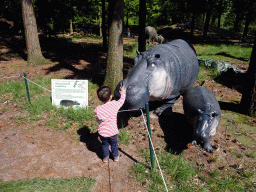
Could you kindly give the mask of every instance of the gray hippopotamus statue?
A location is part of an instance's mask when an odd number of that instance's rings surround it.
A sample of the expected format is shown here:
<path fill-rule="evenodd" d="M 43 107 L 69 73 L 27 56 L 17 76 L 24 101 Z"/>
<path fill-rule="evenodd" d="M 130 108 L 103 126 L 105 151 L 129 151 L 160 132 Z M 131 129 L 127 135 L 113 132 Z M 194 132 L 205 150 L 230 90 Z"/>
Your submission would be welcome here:
<path fill-rule="evenodd" d="M 161 44 L 164 42 L 164 37 L 162 35 L 158 35 L 157 38 L 158 43 Z"/>
<path fill-rule="evenodd" d="M 211 136 L 215 134 L 221 118 L 221 112 L 219 104 L 214 95 L 210 90 L 201 86 L 196 86 L 186 91 L 183 95 L 183 104 L 184 112 L 189 122 L 193 126 L 194 130 L 193 136 L 195 140 L 192 143 L 196 144 L 196 140 L 204 143 L 203 148 L 208 152 L 212 152 L 211 140 Z"/>
<path fill-rule="evenodd" d="M 156 29 L 150 26 L 148 26 L 145 28 L 145 32 L 146 34 L 148 39 L 148 43 L 151 44 L 151 39 L 154 44 L 155 39 L 157 42 L 158 38 L 157 31 L 155 30 Z"/>
<path fill-rule="evenodd" d="M 192 46 L 185 41 L 180 39 L 179 39 L 166 43 L 157 45 L 143 52 L 137 52 L 137 55 L 134 60 L 134 65 L 130 69 L 126 78 L 119 82 L 114 93 L 116 99 L 120 98 L 119 90 L 121 85 L 127 87 L 126 100 L 124 106 L 129 109 L 137 109 L 145 107 L 145 102 L 152 100 L 161 100 L 165 103 L 154 111 L 159 116 L 166 109 L 173 106 L 174 103 L 177 98 L 194 84 L 197 78 L 199 70 L 199 63 L 195 52 Z"/>

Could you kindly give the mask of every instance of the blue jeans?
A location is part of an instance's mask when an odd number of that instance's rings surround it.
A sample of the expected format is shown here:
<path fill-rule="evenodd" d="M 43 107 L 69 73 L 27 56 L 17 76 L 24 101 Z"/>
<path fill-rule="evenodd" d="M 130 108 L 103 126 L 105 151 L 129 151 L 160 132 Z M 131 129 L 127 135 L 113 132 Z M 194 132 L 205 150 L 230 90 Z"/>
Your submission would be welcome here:
<path fill-rule="evenodd" d="M 101 148 L 102 146 L 102 150 L 103 158 L 110 156 L 109 155 L 109 145 L 111 145 L 111 150 L 113 157 L 117 157 L 118 155 L 118 148 L 117 135 L 113 135 L 115 136 L 108 137 L 104 137 L 100 136 L 102 143 Z"/>

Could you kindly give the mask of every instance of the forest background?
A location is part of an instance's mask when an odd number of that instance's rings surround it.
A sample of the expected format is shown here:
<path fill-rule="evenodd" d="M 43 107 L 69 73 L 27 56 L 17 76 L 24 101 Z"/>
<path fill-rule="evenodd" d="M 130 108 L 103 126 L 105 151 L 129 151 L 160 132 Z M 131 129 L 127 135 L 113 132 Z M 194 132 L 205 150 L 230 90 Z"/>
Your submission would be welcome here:
<path fill-rule="evenodd" d="M 157 30 L 164 26 L 168 26 L 187 21 L 195 21 L 204 23 L 209 22 L 210 25 L 230 30 L 233 32 L 238 32 L 245 39 L 247 35 L 253 34 L 256 28 L 256 17 L 255 0 L 199 0 L 195 1 L 183 0 L 175 0 L 171 1 L 159 0 L 146 0 L 146 25 L 154 26 Z M 102 25 L 102 13 L 103 9 L 107 11 L 105 17 L 107 26 L 108 22 L 108 11 L 109 1 L 101 0 L 90 0 L 86 1 L 78 0 L 34 0 L 34 9 L 38 28 L 44 33 L 53 34 L 66 31 L 66 32 L 70 31 L 70 22 L 72 22 L 75 29 L 79 30 L 83 30 L 84 24 L 98 24 L 92 29 L 91 27 L 89 32 L 94 32 L 100 35 L 102 34 L 100 26 Z M 8 21 L 13 31 L 22 31 L 23 27 L 20 2 L 17 0 L 5 0 L 1 3 L 0 12 L 0 18 L 4 18 Z M 139 0 L 123 0 L 124 9 L 123 13 L 125 26 L 132 25 L 139 25 Z M 207 14 L 209 18 L 207 21 Z"/>

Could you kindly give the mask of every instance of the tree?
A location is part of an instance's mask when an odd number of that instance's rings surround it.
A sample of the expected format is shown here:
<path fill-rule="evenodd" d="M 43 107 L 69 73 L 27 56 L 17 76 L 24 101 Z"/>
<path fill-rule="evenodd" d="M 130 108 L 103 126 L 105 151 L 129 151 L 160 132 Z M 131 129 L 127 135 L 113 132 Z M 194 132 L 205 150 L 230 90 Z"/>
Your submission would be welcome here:
<path fill-rule="evenodd" d="M 244 90 L 243 92 L 241 101 L 240 106 L 241 104 L 244 113 L 250 116 L 255 117 L 256 117 L 256 32 L 255 34 L 255 40 L 253 48 L 251 55 L 249 66 L 246 77 L 247 77 L 245 84 Z"/>
<path fill-rule="evenodd" d="M 107 42 L 106 27 L 106 11 L 105 0 L 101 0 L 102 2 L 102 28 L 103 44 L 103 49 L 106 50 L 107 50 Z"/>
<path fill-rule="evenodd" d="M 146 49 L 146 38 L 145 34 L 146 20 L 146 0 L 140 0 L 139 11 L 139 36 L 138 49 L 140 52 L 144 52 Z"/>
<path fill-rule="evenodd" d="M 233 5 L 233 10 L 236 16 L 233 29 L 236 33 L 237 32 L 240 30 L 242 24 L 244 9 L 244 0 L 234 0 Z"/>
<path fill-rule="evenodd" d="M 256 11 L 255 10 L 256 4 L 255 0 L 249 0 L 247 6 L 246 10 L 247 10 L 246 16 L 245 23 L 244 31 L 242 36 L 242 40 L 245 41 L 249 30 L 249 24 L 252 22 L 256 15 Z"/>
<path fill-rule="evenodd" d="M 112 91 L 114 91 L 117 85 L 123 78 L 123 25 L 123 0 L 110 0 L 109 9 L 109 14 L 110 22 L 109 33 L 108 52 L 107 61 L 106 74 L 104 82 L 104 85 L 106 85 L 110 87 Z"/>
<path fill-rule="evenodd" d="M 206 19 L 204 27 L 203 38 L 203 40 L 205 40 L 207 36 L 208 29 L 211 16 L 214 4 L 214 0 L 210 0 L 208 1 L 207 10 Z"/>
<path fill-rule="evenodd" d="M 28 65 L 36 65 L 45 63 L 49 63 L 48 62 L 44 57 L 42 54 L 38 36 L 37 26 L 34 12 L 33 5 L 33 0 L 20 0 L 21 4 L 22 12 L 22 16 L 23 20 L 25 37 L 26 41 L 27 53 L 27 61 Z"/>

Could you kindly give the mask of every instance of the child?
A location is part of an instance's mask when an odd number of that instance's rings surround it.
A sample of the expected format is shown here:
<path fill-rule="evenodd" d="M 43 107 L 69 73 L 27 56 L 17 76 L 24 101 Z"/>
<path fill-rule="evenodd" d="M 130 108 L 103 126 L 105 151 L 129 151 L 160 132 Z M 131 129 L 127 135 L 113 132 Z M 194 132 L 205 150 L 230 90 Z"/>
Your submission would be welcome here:
<path fill-rule="evenodd" d="M 121 97 L 118 101 L 115 100 L 111 101 L 112 99 L 111 90 L 110 88 L 106 86 L 102 86 L 97 90 L 97 94 L 100 101 L 104 102 L 104 104 L 97 107 L 96 107 L 94 116 L 95 120 L 99 122 L 98 128 L 98 132 L 100 136 L 102 143 L 103 163 L 107 163 L 109 158 L 109 143 L 111 146 L 111 151 L 114 158 L 114 162 L 118 162 L 119 158 L 118 150 L 117 135 L 118 131 L 117 122 L 117 115 L 119 110 L 122 106 L 124 103 L 126 95 L 126 90 L 124 87 L 120 87 L 120 91 Z"/>

